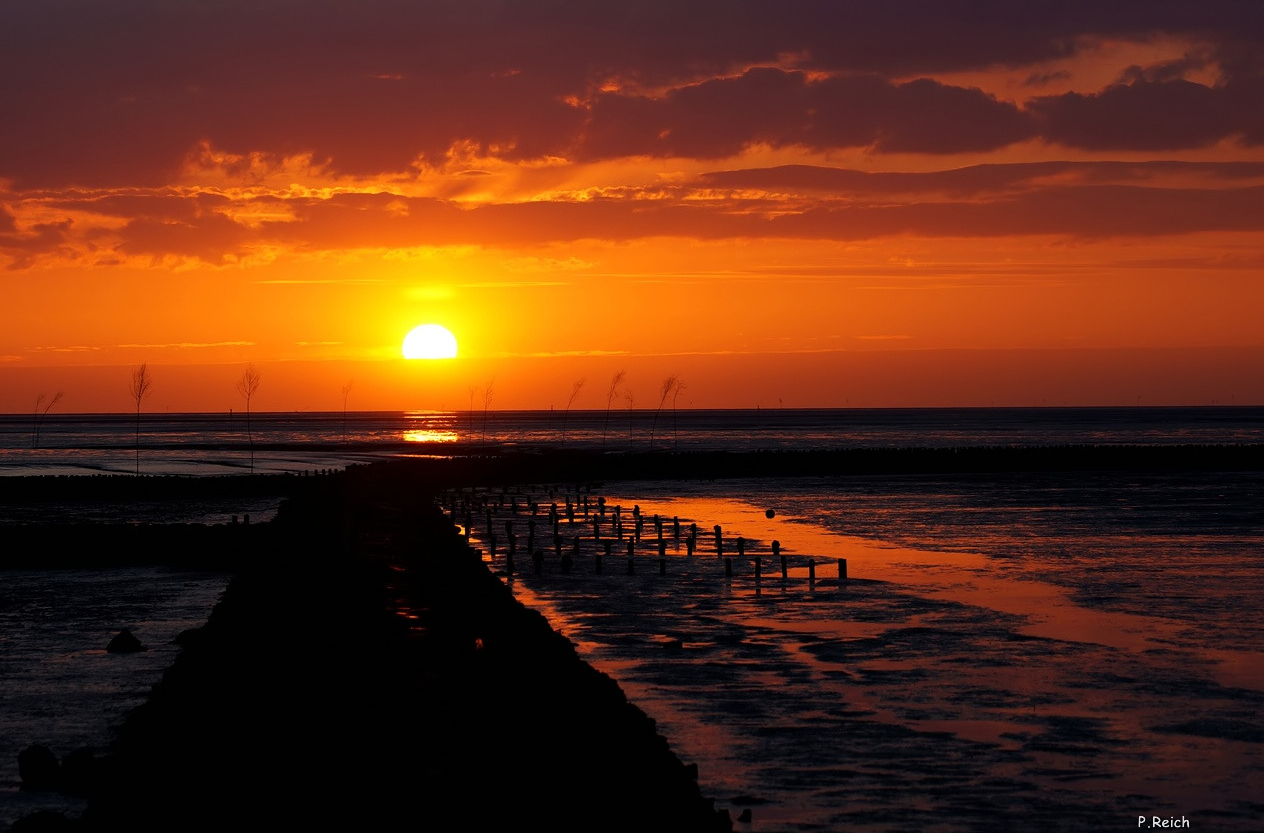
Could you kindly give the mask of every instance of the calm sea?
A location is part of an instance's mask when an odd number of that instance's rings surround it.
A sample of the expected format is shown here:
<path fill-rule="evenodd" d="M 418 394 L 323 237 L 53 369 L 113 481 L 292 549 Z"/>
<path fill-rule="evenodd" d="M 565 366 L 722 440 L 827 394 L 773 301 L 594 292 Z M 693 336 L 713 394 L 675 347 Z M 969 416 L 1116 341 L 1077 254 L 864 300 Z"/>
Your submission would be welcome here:
<path fill-rule="evenodd" d="M 671 410 L 430 412 L 270 413 L 252 415 L 248 424 L 243 414 L 85 415 L 0 415 L 0 475 L 129 473 L 191 475 L 299 471 L 343 466 L 388 456 L 453 454 L 458 448 L 556 446 L 617 451 L 636 450 L 891 448 L 1090 444 L 1239 444 L 1264 442 L 1264 407 L 1214 408 L 893 409 L 839 410 Z"/>
<path fill-rule="evenodd" d="M 1264 779 L 1264 473 L 1138 474 L 855 477 L 701 482 L 650 481 L 612 484 L 602 494 L 627 517 L 635 505 L 646 521 L 629 576 L 622 541 L 599 576 L 590 526 L 559 524 L 566 547 L 584 533 L 574 571 L 562 575 L 549 538 L 540 575 L 520 556 L 513 592 L 540 610 L 657 721 L 682 759 L 699 764 L 702 789 L 737 816 L 751 810 L 740 830 L 1137 830 L 1138 817 L 1187 818 L 1200 830 L 1259 830 Z M 564 445 L 608 450 L 876 448 L 1130 444 L 1256 444 L 1264 442 L 1264 408 L 1134 409 L 850 410 L 846 411 L 373 413 L 252 415 L 248 434 L 243 415 L 157 415 L 125 416 L 0 416 L 0 472 L 7 474 L 225 474 L 252 470 L 270 472 L 332 468 L 399 455 L 439 455 L 502 446 Z M 39 806 L 77 807 L 17 790 L 16 752 L 29 743 L 49 743 L 59 755 L 81 746 L 99 748 L 175 655 L 168 639 L 205 619 L 226 577 L 139 570 L 122 573 L 27 571 L 0 575 L 0 825 Z M 231 506 L 148 506 L 149 519 L 223 521 Z M 652 515 L 701 530 L 694 556 L 668 532 L 661 569 Z M 125 625 L 158 650 L 124 657 L 103 653 L 109 635 Z M 526 518 L 496 504 L 493 531 L 509 521 L 525 536 Z M 522 489 L 547 506 L 568 496 L 538 485 Z M 733 575 L 714 550 L 713 526 L 720 524 Z M 788 558 L 785 579 L 770 549 L 774 538 Z M 837 582 L 838 558 L 847 558 L 850 583 Z M 503 537 L 489 566 L 505 568 Z M 486 548 L 488 531 L 476 520 L 474 540 Z M 252 506 L 262 520 L 274 506 Z"/>

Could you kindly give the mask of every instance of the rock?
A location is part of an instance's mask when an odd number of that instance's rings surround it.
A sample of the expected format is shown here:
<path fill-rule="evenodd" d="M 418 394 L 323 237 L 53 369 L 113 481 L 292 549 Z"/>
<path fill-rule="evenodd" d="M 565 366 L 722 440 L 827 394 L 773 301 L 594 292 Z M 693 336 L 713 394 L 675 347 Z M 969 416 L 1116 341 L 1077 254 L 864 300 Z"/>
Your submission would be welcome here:
<path fill-rule="evenodd" d="M 51 790 L 56 788 L 60 779 L 60 765 L 55 755 L 48 747 L 36 744 L 27 747 L 18 755 L 19 773 L 23 789 L 38 791 Z"/>
<path fill-rule="evenodd" d="M 108 653 L 130 653 L 147 651 L 146 647 L 131 633 L 129 629 L 124 628 L 114 637 L 110 641 L 106 649 Z"/>

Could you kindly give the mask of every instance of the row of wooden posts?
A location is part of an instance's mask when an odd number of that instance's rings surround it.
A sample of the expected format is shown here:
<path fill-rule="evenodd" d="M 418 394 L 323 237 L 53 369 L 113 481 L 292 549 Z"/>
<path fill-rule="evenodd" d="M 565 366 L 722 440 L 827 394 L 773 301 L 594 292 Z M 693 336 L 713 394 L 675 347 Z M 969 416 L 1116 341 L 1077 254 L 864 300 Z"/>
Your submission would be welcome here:
<path fill-rule="evenodd" d="M 567 553 L 560 522 L 564 515 L 569 528 L 592 524 L 591 540 L 602 547 L 593 551 L 593 569 L 596 574 L 603 573 L 603 561 L 612 558 L 615 544 L 626 542 L 625 572 L 629 575 L 635 574 L 636 545 L 641 541 L 645 520 L 638 505 L 632 509 L 632 528 L 625 538 L 622 507 L 608 508 L 603 496 L 591 502 L 588 492 L 578 496 L 573 502 L 569 493 L 565 495 L 565 511 L 554 501 L 543 514 L 540 505 L 530 495 L 520 495 L 504 487 L 500 492 L 450 491 L 445 497 L 454 524 L 463 527 L 466 540 L 471 538 L 476 511 L 485 523 L 485 542 L 490 556 L 496 557 L 499 542 L 492 517 L 504 510 L 507 499 L 511 516 L 504 521 L 506 539 L 505 570 L 508 575 L 515 575 L 518 550 L 518 536 L 515 532 L 515 517 L 527 516 L 526 551 L 537 575 L 543 572 L 544 552 L 536 547 L 536 530 L 542 514 L 552 528 L 553 548 L 562 573 L 570 574 L 581 555 L 581 535 L 571 535 L 572 551 Z M 689 558 L 697 551 L 698 528 L 694 522 L 683 528 L 678 516 L 670 520 L 671 537 L 678 551 L 682 538 Z M 666 520 L 655 514 L 652 519 L 657 543 L 659 574 L 667 573 Z M 721 525 L 713 527 L 715 556 L 724 560 L 726 577 L 733 577 L 733 557 L 725 555 L 725 541 Z M 782 579 L 788 579 L 789 567 L 787 556 L 781 553 L 779 540 L 771 541 L 771 557 L 778 560 Z M 836 560 L 838 585 L 845 585 L 848 579 L 846 558 Z M 756 582 L 763 578 L 762 554 L 753 554 L 751 561 Z M 746 540 L 740 536 L 732 539 L 738 559 L 746 559 Z M 808 580 L 815 584 L 817 559 L 807 556 Z M 609 529 L 606 537 L 601 536 L 603 523 Z"/>

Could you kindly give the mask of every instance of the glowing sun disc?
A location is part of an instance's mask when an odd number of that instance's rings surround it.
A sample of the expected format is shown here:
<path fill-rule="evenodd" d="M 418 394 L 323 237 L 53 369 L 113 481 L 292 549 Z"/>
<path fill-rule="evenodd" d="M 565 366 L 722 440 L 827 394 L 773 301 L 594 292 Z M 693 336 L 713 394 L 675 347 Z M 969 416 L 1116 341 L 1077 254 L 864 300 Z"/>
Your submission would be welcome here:
<path fill-rule="evenodd" d="M 442 326 L 435 324 L 423 324 L 413 329 L 405 336 L 402 347 L 404 359 L 445 359 L 457 357 L 457 343 L 452 333 Z"/>

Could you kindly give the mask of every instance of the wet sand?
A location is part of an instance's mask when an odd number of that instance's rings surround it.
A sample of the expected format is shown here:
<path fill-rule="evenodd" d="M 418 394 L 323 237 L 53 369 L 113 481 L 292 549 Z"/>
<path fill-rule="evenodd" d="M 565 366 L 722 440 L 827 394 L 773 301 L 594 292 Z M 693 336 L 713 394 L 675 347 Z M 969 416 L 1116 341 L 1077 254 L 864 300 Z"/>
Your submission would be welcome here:
<path fill-rule="evenodd" d="M 1009 830 L 1018 829 L 1079 830 L 1132 825 L 1139 815 L 1189 816 L 1194 826 L 1236 831 L 1258 829 L 1259 725 L 1257 718 L 1264 654 L 1199 631 L 1185 622 L 1094 605 L 1071 588 L 1052 582 L 1047 563 L 897 545 L 851 536 L 820 526 L 806 500 L 796 516 L 786 491 L 812 487 L 747 481 L 710 485 L 612 484 L 602 492 L 607 507 L 622 506 L 626 539 L 634 535 L 628 508 L 638 504 L 641 515 L 724 526 L 727 555 L 743 535 L 747 557 L 734 557 L 731 578 L 704 534 L 693 557 L 666 531 L 666 573 L 658 570 L 654 524 L 646 522 L 634 575 L 624 573 L 625 558 L 604 558 L 604 572 L 596 574 L 590 538 L 564 575 L 549 547 L 541 572 L 523 564 L 514 592 L 575 640 L 587 660 L 616 677 L 635 702 L 657 718 L 678 750 L 700 763 L 703 789 L 733 811 L 753 806 L 752 830 Z M 768 545 L 775 538 L 790 555 L 790 577 L 782 579 Z M 852 581 L 840 587 L 833 566 L 834 557 L 847 557 Z M 807 554 L 818 559 L 815 584 L 799 568 Z M 540 491 L 538 503 L 573 501 L 574 495 Z M 1126 556 L 1099 574 L 1120 578 Z M 1248 582 L 1256 570 L 1240 562 L 1237 579 Z M 502 511 L 491 528 L 499 533 L 509 513 Z M 762 589 L 753 564 L 763 555 Z M 662 650 L 667 639 L 679 640 L 675 651 Z"/>

